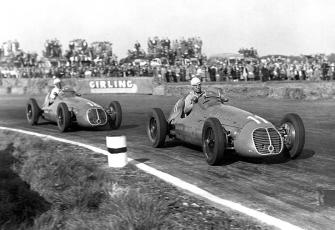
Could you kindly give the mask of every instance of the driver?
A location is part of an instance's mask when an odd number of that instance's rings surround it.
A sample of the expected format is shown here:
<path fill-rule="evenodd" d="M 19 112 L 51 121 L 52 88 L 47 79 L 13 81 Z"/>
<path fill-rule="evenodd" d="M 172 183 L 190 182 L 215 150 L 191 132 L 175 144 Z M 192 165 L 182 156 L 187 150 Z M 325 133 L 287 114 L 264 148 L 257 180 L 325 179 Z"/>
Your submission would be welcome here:
<path fill-rule="evenodd" d="M 189 115 L 192 110 L 194 104 L 198 102 L 198 100 L 204 93 L 201 89 L 201 82 L 199 78 L 195 77 L 193 77 L 191 81 L 192 91 L 186 96 L 185 101 L 184 113 L 187 115 Z"/>
<path fill-rule="evenodd" d="M 54 101 L 62 89 L 61 83 L 62 83 L 60 79 L 59 78 L 55 78 L 53 82 L 54 86 L 54 87 L 51 91 L 49 95 L 49 105 L 51 105 Z"/>

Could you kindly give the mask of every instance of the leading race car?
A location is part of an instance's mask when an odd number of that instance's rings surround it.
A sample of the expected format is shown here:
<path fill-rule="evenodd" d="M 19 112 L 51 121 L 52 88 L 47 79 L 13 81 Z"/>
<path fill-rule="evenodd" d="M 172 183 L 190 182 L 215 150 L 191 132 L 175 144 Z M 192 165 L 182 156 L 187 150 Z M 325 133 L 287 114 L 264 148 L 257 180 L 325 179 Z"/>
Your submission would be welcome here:
<path fill-rule="evenodd" d="M 221 164 L 229 150 L 234 150 L 238 155 L 249 157 L 263 157 L 277 155 L 283 153 L 288 153 L 291 158 L 297 158 L 302 151 L 305 141 L 305 129 L 302 120 L 297 114 L 291 113 L 285 115 L 278 127 L 261 117 L 241 109 L 228 105 L 224 104 L 224 98 L 221 93 L 205 92 L 194 105 L 192 111 L 189 115 L 184 114 L 185 97 L 179 99 L 176 103 L 167 121 L 161 109 L 155 107 L 149 114 L 146 130 L 149 139 L 153 147 L 162 147 L 165 142 L 166 136 L 173 138 L 202 147 L 206 160 L 209 165 Z"/>
<path fill-rule="evenodd" d="M 40 117 L 48 121 L 55 122 L 61 132 L 67 131 L 67 130 L 75 125 L 86 128 L 100 127 L 108 125 L 111 129 L 117 129 L 120 127 L 122 119 L 122 112 L 120 104 L 116 101 L 112 101 L 106 109 L 96 103 L 82 97 L 71 88 L 63 88 L 51 105 L 47 100 L 41 109 L 35 99 L 31 97 L 28 101 L 26 107 L 26 116 L 29 124 L 33 125 L 37 125 Z"/>

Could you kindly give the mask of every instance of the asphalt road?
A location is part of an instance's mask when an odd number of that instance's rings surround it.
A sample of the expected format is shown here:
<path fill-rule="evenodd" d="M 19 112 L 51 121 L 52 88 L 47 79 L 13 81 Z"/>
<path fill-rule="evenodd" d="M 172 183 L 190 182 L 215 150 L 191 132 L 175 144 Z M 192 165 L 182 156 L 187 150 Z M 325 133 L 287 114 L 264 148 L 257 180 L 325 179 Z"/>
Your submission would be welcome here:
<path fill-rule="evenodd" d="M 306 229 L 334 229 L 335 221 L 335 131 L 335 101 L 317 101 L 311 102 L 274 100 L 270 99 L 230 99 L 230 104 L 249 111 L 261 116 L 276 124 L 286 113 L 293 112 L 298 113 L 304 121 L 306 132 L 306 142 L 304 151 L 298 159 L 290 160 L 282 156 L 269 159 L 261 160 L 233 157 L 229 161 L 219 166 L 210 166 L 206 163 L 201 150 L 169 140 L 165 148 L 155 149 L 150 146 L 145 131 L 146 113 L 153 107 L 162 108 L 167 117 L 176 100 L 175 97 L 140 95 L 85 95 L 83 96 L 103 105 L 107 105 L 111 100 L 118 100 L 121 104 L 123 111 L 123 122 L 120 130 L 78 130 L 60 134 L 56 126 L 45 122 L 37 126 L 29 126 L 26 121 L 24 108 L 27 98 L 16 96 L 0 97 L 0 125 L 24 129 L 61 137 L 94 145 L 105 148 L 105 137 L 109 135 L 126 135 L 129 157 L 136 159 L 160 170 L 171 174 L 196 185 L 222 198 L 231 200 L 289 222 Z M 43 97 L 37 97 L 39 104 L 43 101 Z"/>

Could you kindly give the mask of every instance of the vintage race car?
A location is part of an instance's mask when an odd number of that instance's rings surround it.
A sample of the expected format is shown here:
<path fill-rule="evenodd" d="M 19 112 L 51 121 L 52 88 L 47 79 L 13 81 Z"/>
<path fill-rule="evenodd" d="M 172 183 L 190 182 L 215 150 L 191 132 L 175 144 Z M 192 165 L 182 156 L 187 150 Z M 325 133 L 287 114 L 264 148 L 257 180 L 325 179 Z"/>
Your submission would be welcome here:
<path fill-rule="evenodd" d="M 305 129 L 302 120 L 297 114 L 291 113 L 285 115 L 280 124 L 279 127 L 275 127 L 272 123 L 261 117 L 241 109 L 225 104 L 225 100 L 221 93 L 207 92 L 198 99 L 189 115 L 184 114 L 185 97 L 178 100 L 175 105 L 167 121 L 161 109 L 155 108 L 149 113 L 146 130 L 149 139 L 153 147 L 162 147 L 167 136 L 195 145 L 202 147 L 207 162 L 211 165 L 216 165 L 222 163 L 228 153 L 234 151 L 239 155 L 247 157 L 264 157 L 287 153 L 292 158 L 298 157 L 304 147 L 305 139 Z"/>
<path fill-rule="evenodd" d="M 116 101 L 112 101 L 107 108 L 105 108 L 89 100 L 82 97 L 71 88 L 64 88 L 58 95 L 51 105 L 46 98 L 45 104 L 40 108 L 35 99 L 30 97 L 26 105 L 26 116 L 29 124 L 33 125 L 37 125 L 40 117 L 48 121 L 55 122 L 62 133 L 77 124 L 80 127 L 88 128 L 108 126 L 112 129 L 117 129 L 120 127 L 122 119 L 122 112 L 120 104 Z"/>

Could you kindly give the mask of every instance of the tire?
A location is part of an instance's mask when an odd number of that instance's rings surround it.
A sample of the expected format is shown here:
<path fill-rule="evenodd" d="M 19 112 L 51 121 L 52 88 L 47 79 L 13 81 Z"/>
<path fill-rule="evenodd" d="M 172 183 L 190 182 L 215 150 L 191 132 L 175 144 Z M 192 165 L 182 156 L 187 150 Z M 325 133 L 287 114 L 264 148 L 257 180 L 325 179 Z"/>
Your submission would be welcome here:
<path fill-rule="evenodd" d="M 297 158 L 301 153 L 303 149 L 305 142 L 305 130 L 303 122 L 299 115 L 298 115 L 294 113 L 290 113 L 285 115 L 281 122 L 281 123 L 280 127 L 284 129 L 287 135 L 284 135 L 284 148 L 283 150 L 287 153 L 288 153 L 291 159 Z"/>
<path fill-rule="evenodd" d="M 27 120 L 30 125 L 37 125 L 41 112 L 41 110 L 38 105 L 35 99 L 31 98 L 30 98 L 27 103 L 26 108 L 26 114 Z"/>
<path fill-rule="evenodd" d="M 57 108 L 57 125 L 59 129 L 60 132 L 64 132 L 68 130 L 71 125 L 71 115 L 66 104 L 62 102 L 62 103 L 59 104 Z"/>
<path fill-rule="evenodd" d="M 119 102 L 117 101 L 112 101 L 109 106 L 110 110 L 113 112 L 115 112 L 115 117 L 114 115 L 112 120 L 111 118 L 110 124 L 110 128 L 113 129 L 118 129 L 120 127 L 122 120 L 122 110 Z"/>
<path fill-rule="evenodd" d="M 205 122 L 203 127 L 202 134 L 202 142 L 203 152 L 206 158 L 207 163 L 210 165 L 217 165 L 221 163 L 224 159 L 226 150 L 227 142 L 227 137 L 225 129 L 222 126 L 220 122 L 217 118 L 208 118 Z"/>
<path fill-rule="evenodd" d="M 153 108 L 151 112 L 149 114 L 147 122 L 147 127 L 146 129 L 148 137 L 153 147 L 158 148 L 164 146 L 165 141 L 168 130 L 168 125 L 165 117 L 164 114 L 161 109 L 157 108 Z"/>

